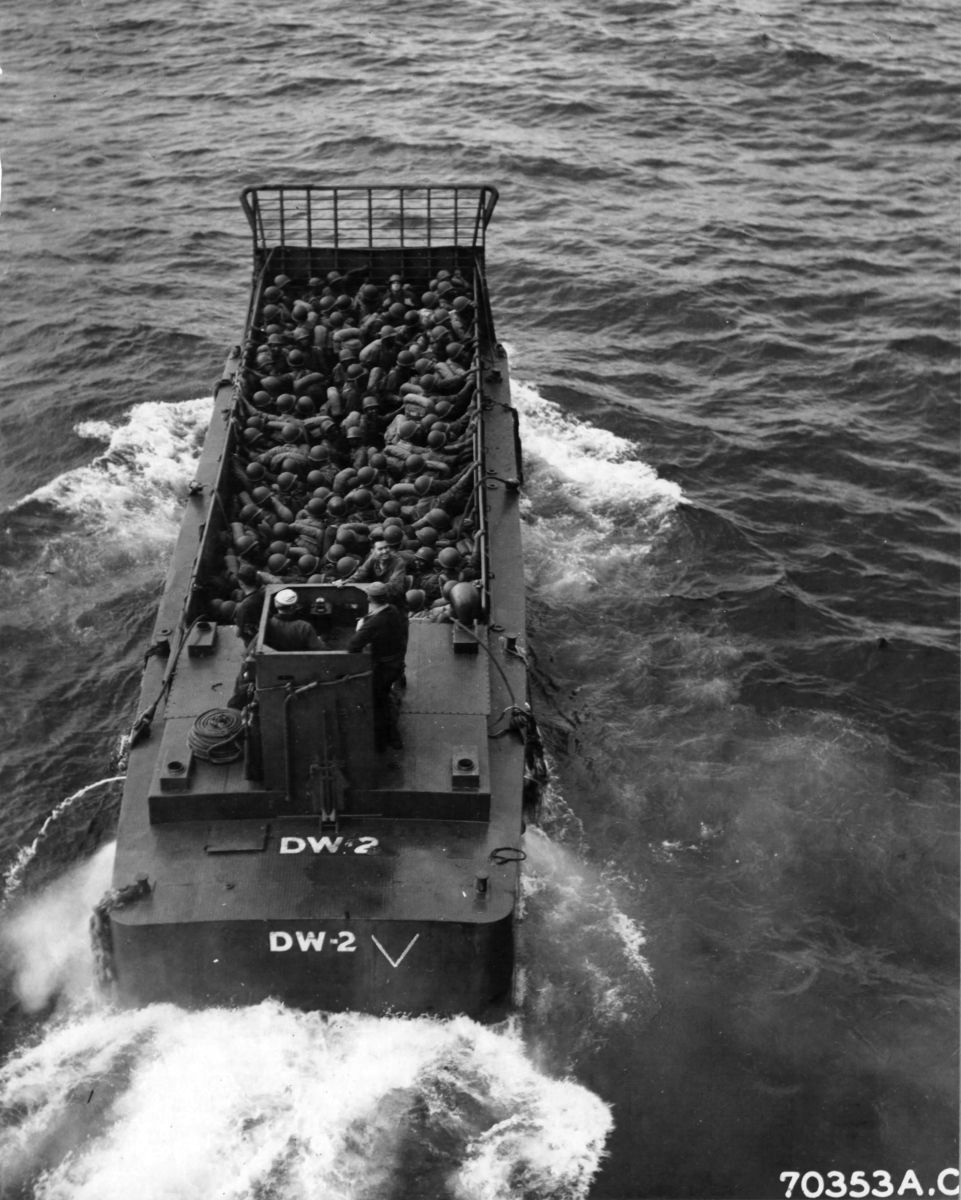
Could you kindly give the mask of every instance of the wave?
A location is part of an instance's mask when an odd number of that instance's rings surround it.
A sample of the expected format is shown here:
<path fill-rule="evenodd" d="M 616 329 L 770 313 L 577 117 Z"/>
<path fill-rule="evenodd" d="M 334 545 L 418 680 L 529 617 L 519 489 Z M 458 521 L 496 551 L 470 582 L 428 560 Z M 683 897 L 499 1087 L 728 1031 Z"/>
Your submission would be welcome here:
<path fill-rule="evenodd" d="M 87 464 L 65 472 L 21 498 L 7 510 L 0 540 L 0 576 L 4 581 L 4 598 L 0 610 L 14 626 L 29 610 L 31 626 L 61 623 L 66 612 L 73 619 L 84 612 L 84 600 L 102 605 L 111 590 L 118 597 L 163 578 L 167 555 L 176 537 L 189 482 L 202 445 L 211 403 L 208 398 L 165 404 L 151 401 L 133 406 L 122 422 L 86 421 L 75 426 L 78 435 L 108 443 L 106 449 Z"/>
<path fill-rule="evenodd" d="M 60 997 L 58 1014 L 0 1067 L 0 1172 L 9 1185 L 42 1200 L 126 1200 L 133 1189 L 146 1200 L 175 1195 L 181 1200 L 261 1196 L 297 1200 L 322 1194 L 329 1200 L 404 1200 L 413 1195 L 435 1195 L 457 1200 L 583 1200 L 598 1169 L 613 1119 L 609 1107 L 587 1088 L 534 1066 L 517 1022 L 489 1029 L 463 1017 L 445 1021 L 297 1012 L 270 1001 L 249 1008 L 186 1011 L 168 1004 L 121 1012 L 102 1004 L 92 990 L 86 914 L 108 882 L 113 846 L 106 846 L 95 857 L 3 919 L 2 943 L 16 966 L 16 989 L 22 1003 L 36 1010 Z"/>
<path fill-rule="evenodd" d="M 529 493 L 537 498 L 524 500 L 524 538 L 529 587 L 542 599 L 558 594 L 587 594 L 627 572 L 649 554 L 651 539 L 684 499 L 679 485 L 664 479 L 641 458 L 636 443 L 568 414 L 541 394 L 535 385 L 515 380 L 511 388 L 519 413 Z"/>
<path fill-rule="evenodd" d="M 285 1200 L 319 1195 L 356 1200 L 442 1193 L 458 1200 L 586 1196 L 612 1120 L 600 1099 L 575 1083 L 548 1078 L 530 1063 L 515 1032 L 489 1030 L 462 1018 L 446 1022 L 298 1013 L 266 1001 L 255 1008 L 191 1012 L 163 1005 L 129 1012 L 98 1011 L 71 1017 L 48 1032 L 39 1044 L 13 1057 L 0 1072 L 0 1109 L 7 1119 L 0 1154 L 8 1178 L 32 1184 L 37 1200 L 126 1200 L 133 1188 L 146 1199 L 175 1195 L 183 1200 L 268 1195 Z"/>

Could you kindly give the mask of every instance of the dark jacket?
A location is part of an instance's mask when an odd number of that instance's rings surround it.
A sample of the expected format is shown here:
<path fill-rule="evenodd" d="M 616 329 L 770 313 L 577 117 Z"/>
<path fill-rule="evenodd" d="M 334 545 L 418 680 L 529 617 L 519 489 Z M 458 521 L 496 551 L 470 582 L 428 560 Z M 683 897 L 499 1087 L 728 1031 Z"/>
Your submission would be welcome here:
<path fill-rule="evenodd" d="M 388 605 L 367 615 L 348 643 L 347 649 L 354 654 L 369 645 L 373 663 L 402 668 L 406 652 L 408 636 L 408 620 L 392 605 Z"/>
<path fill-rule="evenodd" d="M 264 641 L 270 647 L 278 651 L 319 650 L 324 649 L 324 645 L 311 624 L 307 621 L 293 616 L 275 615 L 268 618 Z"/>
<path fill-rule="evenodd" d="M 255 637 L 258 631 L 265 598 L 265 589 L 261 586 L 255 590 L 247 593 L 236 606 L 234 617 L 234 622 L 243 641 L 247 644 Z"/>

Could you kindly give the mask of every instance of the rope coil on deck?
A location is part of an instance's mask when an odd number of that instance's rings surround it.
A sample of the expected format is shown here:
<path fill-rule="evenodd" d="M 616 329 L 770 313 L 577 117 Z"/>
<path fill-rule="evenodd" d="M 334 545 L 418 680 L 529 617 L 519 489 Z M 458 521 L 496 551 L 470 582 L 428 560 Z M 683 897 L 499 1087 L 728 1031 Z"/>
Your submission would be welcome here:
<path fill-rule="evenodd" d="M 244 730 L 243 718 L 241 713 L 233 709 L 219 708 L 208 710 L 197 717 L 187 737 L 188 746 L 195 756 L 203 760 L 218 763 L 226 763 L 237 760 L 242 754 L 241 740 Z"/>

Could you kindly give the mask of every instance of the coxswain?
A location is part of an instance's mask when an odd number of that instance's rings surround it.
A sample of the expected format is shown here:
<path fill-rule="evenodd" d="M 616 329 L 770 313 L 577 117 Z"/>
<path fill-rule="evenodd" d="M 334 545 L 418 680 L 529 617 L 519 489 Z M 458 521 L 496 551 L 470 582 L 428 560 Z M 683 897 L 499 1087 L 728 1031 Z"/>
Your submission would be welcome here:
<path fill-rule="evenodd" d="M 265 644 L 273 649 L 281 651 L 316 651 L 325 649 L 324 644 L 311 624 L 298 615 L 299 603 L 298 593 L 289 587 L 277 592 L 274 598 L 274 610 L 268 619 L 264 637 Z"/>
<path fill-rule="evenodd" d="M 386 584 L 374 581 L 367 586 L 369 612 L 358 623 L 357 629 L 347 645 L 348 652 L 357 653 L 369 646 L 372 663 L 372 688 L 375 749 L 380 752 L 388 748 L 400 749 L 401 744 L 392 687 L 404 678 L 408 630 L 407 618 L 390 602 Z"/>

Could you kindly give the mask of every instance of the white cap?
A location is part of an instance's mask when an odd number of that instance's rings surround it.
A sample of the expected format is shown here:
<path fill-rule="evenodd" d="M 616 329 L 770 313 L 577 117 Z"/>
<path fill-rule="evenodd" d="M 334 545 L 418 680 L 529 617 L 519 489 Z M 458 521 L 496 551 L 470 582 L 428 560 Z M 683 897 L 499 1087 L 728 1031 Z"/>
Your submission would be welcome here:
<path fill-rule="evenodd" d="M 292 589 L 286 588 L 275 594 L 275 604 L 277 608 L 285 609 L 295 607 L 298 603 L 298 597 L 296 592 Z"/>

